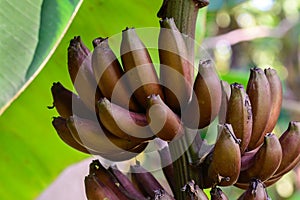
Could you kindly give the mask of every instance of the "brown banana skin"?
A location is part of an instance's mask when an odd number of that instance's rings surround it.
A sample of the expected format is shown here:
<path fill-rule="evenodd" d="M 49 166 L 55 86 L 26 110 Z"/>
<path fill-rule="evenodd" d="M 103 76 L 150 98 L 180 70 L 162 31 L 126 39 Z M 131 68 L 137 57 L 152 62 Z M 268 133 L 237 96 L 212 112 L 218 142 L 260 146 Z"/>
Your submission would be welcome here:
<path fill-rule="evenodd" d="M 251 138 L 248 147 L 249 151 L 254 149 L 258 146 L 263 143 L 264 133 L 266 127 L 268 122 L 269 117 L 271 110 L 271 95 L 270 86 L 267 78 L 262 69 L 258 68 L 250 68 L 250 76 L 248 82 L 246 91 L 249 97 L 251 104 L 252 108 L 253 120 L 253 124 Z"/>
<path fill-rule="evenodd" d="M 282 148 L 282 160 L 279 167 L 273 176 L 273 178 L 280 177 L 291 170 L 299 163 L 300 159 L 300 147 L 299 149 L 300 143 L 300 122 L 292 121 L 291 121 L 286 131 L 280 136 L 279 141 Z"/>
<path fill-rule="evenodd" d="M 113 175 L 119 184 L 124 188 L 126 188 L 126 190 L 131 196 L 133 200 L 146 200 L 142 193 L 141 193 L 135 188 L 133 184 L 126 175 L 121 172 L 117 167 L 118 166 L 113 165 L 108 168 L 109 172 Z"/>
<path fill-rule="evenodd" d="M 237 183 L 244 183 L 249 184 L 250 181 L 254 178 L 259 179 L 263 182 L 270 178 L 276 171 L 278 169 L 282 159 L 282 149 L 279 140 L 275 134 L 269 133 L 264 138 L 264 142 L 262 146 L 260 148 L 255 155 L 252 166 L 247 169 L 248 170 L 241 171 L 238 179 Z"/>
<path fill-rule="evenodd" d="M 234 184 L 237 180 L 239 175 L 241 164 L 241 157 L 239 145 L 239 140 L 235 136 L 233 132 L 230 124 L 223 124 L 225 125 L 220 125 L 219 130 L 219 135 L 214 147 L 212 155 L 212 159 L 208 169 L 208 177 L 214 181 L 213 185 L 228 186 Z"/>
<path fill-rule="evenodd" d="M 91 154 L 92 152 L 87 149 L 76 141 L 73 137 L 67 126 L 66 121 L 67 120 L 61 117 L 56 117 L 54 118 L 53 119 L 52 124 L 60 138 L 68 145 L 77 150 L 84 153 Z"/>
<path fill-rule="evenodd" d="M 140 144 L 135 142 L 125 140 L 117 137 L 109 132 L 97 122 L 90 120 L 81 118 L 76 116 L 73 116 L 67 119 L 67 125 L 75 140 L 79 143 L 87 148 L 100 153 L 105 154 L 115 154 L 128 151 Z"/>
<path fill-rule="evenodd" d="M 217 187 L 213 187 L 210 192 L 211 196 L 211 200 L 228 200 L 228 198 L 224 192 L 219 188 Z"/>
<path fill-rule="evenodd" d="M 137 164 L 135 165 L 131 165 L 130 168 L 132 172 L 131 176 L 133 181 L 133 182 L 137 183 L 137 186 L 140 187 L 140 190 L 143 190 L 149 197 L 154 198 L 156 194 L 155 195 L 155 191 L 159 190 L 160 191 L 164 191 L 164 189 L 161 185 L 152 174 L 142 167 L 141 165 Z"/>
<path fill-rule="evenodd" d="M 244 154 L 247 148 L 250 141 L 252 130 L 252 125 L 253 121 L 252 116 L 252 110 L 250 101 L 246 92 L 241 84 L 235 83 L 231 85 L 231 95 L 228 104 L 226 118 L 226 123 L 231 124 L 233 129 L 233 131 L 236 137 L 241 140 L 240 146 L 241 154 Z"/>
<path fill-rule="evenodd" d="M 147 141 L 154 138 L 151 129 L 147 126 L 148 124 L 147 118 L 145 114 L 133 112 L 126 109 L 111 102 L 108 99 L 104 98 L 98 102 L 98 106 L 99 112 L 98 114 L 101 122 L 106 129 L 116 136 L 124 139 L 132 141 L 141 142 Z"/>
<path fill-rule="evenodd" d="M 281 81 L 275 69 L 267 68 L 269 69 L 265 69 L 264 72 L 268 80 L 270 87 L 271 97 L 272 101 L 270 114 L 265 131 L 265 134 L 273 131 L 274 128 L 276 124 L 280 114 L 282 102 L 283 94 Z"/>
<path fill-rule="evenodd" d="M 119 199 L 109 187 L 107 186 L 93 174 L 88 174 L 90 175 L 86 176 L 84 181 L 85 187 L 85 192 L 88 200 L 102 200 L 106 199 L 113 200 L 119 200 Z"/>
<path fill-rule="evenodd" d="M 99 161 L 100 160 L 93 160 L 89 167 L 89 174 L 93 174 L 94 175 L 104 184 L 109 187 L 120 200 L 131 200 L 130 195 L 126 189 L 127 188 L 123 188 L 123 186 L 117 184 L 118 182 L 115 178 Z"/>
<path fill-rule="evenodd" d="M 148 105 L 147 112 L 146 114 L 149 125 L 152 131 L 155 135 L 163 140 L 168 141 L 179 138 L 180 137 L 184 134 L 184 130 L 183 125 L 180 119 L 163 101 L 160 97 L 159 95 L 150 95 L 148 98 Z"/>
<path fill-rule="evenodd" d="M 95 117 L 95 114 L 89 110 L 86 106 L 82 101 L 79 96 L 75 94 L 71 91 L 67 89 L 59 82 L 55 83 L 54 82 L 52 88 L 51 86 L 51 91 L 53 99 L 53 105 L 56 109 L 60 116 L 66 119 L 74 114 L 84 118 L 90 118 Z M 73 112 L 75 111 L 76 113 Z"/>
<path fill-rule="evenodd" d="M 251 182 L 249 186 L 245 192 L 241 194 L 241 196 L 237 199 L 240 200 L 267 200 L 268 198 L 268 194 L 267 196 L 266 190 L 263 183 L 259 180 L 257 179 L 253 179 L 255 180 L 251 180 Z"/>
<path fill-rule="evenodd" d="M 160 31 L 158 44 L 159 50 L 159 56 L 161 65 L 160 70 L 160 79 L 164 87 L 165 101 L 168 106 L 174 111 L 179 114 L 187 105 L 190 99 L 192 94 L 193 84 L 193 65 L 188 59 L 188 51 L 184 40 L 181 34 L 177 28 L 173 18 L 166 18 L 161 20 L 160 21 Z"/>
<path fill-rule="evenodd" d="M 222 91 L 221 87 L 220 80 L 214 68 L 213 64 L 211 60 L 206 60 L 201 62 L 200 60 L 198 73 L 193 87 L 194 91 L 191 102 L 190 103 L 185 110 L 182 117 L 185 125 L 190 128 L 195 129 L 201 129 L 207 126 L 215 119 L 219 112 L 220 106 L 221 105 Z"/>
<path fill-rule="evenodd" d="M 208 200 L 208 197 L 207 196 L 202 189 L 200 189 L 198 185 L 195 184 L 195 181 L 192 180 L 188 182 L 182 189 L 183 191 L 187 193 L 187 195 L 186 200 Z"/>
<path fill-rule="evenodd" d="M 131 89 L 135 97 L 138 102 L 143 108 L 147 108 L 147 96 L 154 94 L 159 95 L 163 100 L 164 98 L 163 91 L 159 83 L 159 80 L 157 75 L 153 64 L 148 51 L 136 33 L 134 28 L 127 28 L 122 31 L 121 52 L 121 58 L 123 67 L 125 72 L 128 77 L 128 81 Z"/>
<path fill-rule="evenodd" d="M 82 100 L 91 111 L 97 111 L 95 106 L 97 101 L 103 96 L 99 88 L 97 87 L 97 83 L 94 76 L 91 64 L 91 54 L 88 48 L 84 45 L 79 36 L 72 39 L 68 48 L 68 68 L 70 77 L 76 90 L 78 94 Z"/>
<path fill-rule="evenodd" d="M 141 107 L 131 98 L 130 88 L 125 78 L 121 79 L 124 74 L 124 72 L 116 56 L 112 50 L 109 46 L 108 42 L 108 38 L 103 38 L 99 37 L 101 38 L 96 38 L 93 42 L 94 50 L 92 56 L 92 66 L 96 81 L 98 82 L 98 86 L 100 89 L 103 95 L 111 101 L 114 93 L 114 98 L 112 102 L 116 104 L 125 108 L 129 106 L 129 110 L 136 111 L 141 111 Z"/>
<path fill-rule="evenodd" d="M 228 106 L 229 98 L 230 100 L 231 91 L 231 87 L 229 83 L 226 81 L 222 80 L 220 81 L 222 92 L 222 96 L 220 110 L 218 115 L 219 119 L 219 124 L 224 124 L 226 121 L 226 115 Z"/>

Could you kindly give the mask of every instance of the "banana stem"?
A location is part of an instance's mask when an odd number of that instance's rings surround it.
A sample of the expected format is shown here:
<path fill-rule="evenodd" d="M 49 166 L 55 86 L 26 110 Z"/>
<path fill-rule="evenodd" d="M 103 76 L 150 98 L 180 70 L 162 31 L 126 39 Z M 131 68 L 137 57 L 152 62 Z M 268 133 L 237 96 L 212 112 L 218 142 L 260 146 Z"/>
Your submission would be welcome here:
<path fill-rule="evenodd" d="M 163 0 L 163 3 L 157 15 L 160 18 L 174 18 L 177 28 L 184 34 L 193 39 L 195 38 L 195 34 L 196 22 L 199 9 L 208 5 L 210 0 Z M 183 138 L 171 143 L 170 143 L 169 147 L 172 158 L 178 158 L 174 161 L 173 165 L 174 171 L 174 177 L 175 183 L 174 196 L 176 200 L 182 200 L 186 199 L 186 194 L 182 190 L 183 186 L 189 182 L 191 177 L 193 177 L 193 173 L 191 169 L 189 159 L 198 157 L 197 153 L 193 147 L 189 148 L 185 148 L 187 147 L 186 137 L 181 137 Z M 194 49 L 193 45 L 187 44 L 190 54 L 193 55 Z M 201 146 L 201 140 L 195 140 L 193 145 L 197 146 Z M 194 56 L 191 56 L 192 61 Z M 178 159 L 179 154 L 180 156 Z"/>

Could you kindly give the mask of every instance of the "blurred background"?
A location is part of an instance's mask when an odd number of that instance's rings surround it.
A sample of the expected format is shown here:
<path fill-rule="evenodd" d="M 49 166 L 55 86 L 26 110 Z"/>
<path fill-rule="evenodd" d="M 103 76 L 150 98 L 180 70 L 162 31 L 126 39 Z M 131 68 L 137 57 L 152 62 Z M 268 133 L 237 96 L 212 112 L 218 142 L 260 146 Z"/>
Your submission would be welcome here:
<path fill-rule="evenodd" d="M 67 70 L 66 62 L 68 41 L 76 35 L 80 35 L 87 46 L 92 50 L 92 40 L 100 36 L 105 37 L 120 33 L 126 26 L 139 28 L 159 26 L 156 14 L 162 4 L 162 0 L 151 1 L 147 0 L 133 1 L 135 0 L 121 1 L 90 0 L 83 2 L 74 19 L 54 53 L 41 72 L 26 89 L 9 107 L 0 117 L 0 139 L 1 143 L 0 152 L 1 163 L 0 168 L 0 199 L 37 199 L 61 173 L 69 166 L 90 157 L 72 149 L 60 140 L 51 124 L 52 117 L 57 115 L 56 110 L 48 110 L 46 106 L 53 105 L 50 90 L 53 82 L 59 81 L 72 90 L 72 85 Z M 211 0 L 209 7 L 201 10 L 197 26 L 196 39 L 209 53 L 213 58 L 221 78 L 231 83 L 238 82 L 246 85 L 249 75 L 249 68 L 256 66 L 263 68 L 271 67 L 276 69 L 283 83 L 284 89 L 284 98 L 282 111 L 277 125 L 274 132 L 279 135 L 283 133 L 291 120 L 300 121 L 300 22 L 300 0 Z M 268 189 L 269 194 L 274 200 L 285 199 L 300 199 L 300 168 L 296 167 L 293 171 L 286 175 L 277 183 Z M 240 194 L 241 190 L 230 187 L 223 190 L 233 200 Z M 72 191 L 73 186 L 60 184 L 61 191 Z M 52 1 L 57 3 L 56 8 L 64 7 L 67 3 L 56 1 Z M 73 183 L 81 185 L 82 172 Z M 46 21 L 42 23 L 59 23 L 59 21 Z M 42 5 L 42 9 L 46 6 L 45 0 Z"/>

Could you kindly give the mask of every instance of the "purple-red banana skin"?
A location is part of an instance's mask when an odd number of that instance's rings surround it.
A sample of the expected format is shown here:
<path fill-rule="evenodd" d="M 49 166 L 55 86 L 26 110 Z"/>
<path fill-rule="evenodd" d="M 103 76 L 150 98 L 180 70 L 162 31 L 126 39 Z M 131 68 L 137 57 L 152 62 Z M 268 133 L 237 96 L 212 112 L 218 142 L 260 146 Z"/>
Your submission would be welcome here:
<path fill-rule="evenodd" d="M 252 108 L 253 120 L 253 124 L 251 138 L 248 146 L 248 150 L 253 150 L 263 142 L 265 128 L 266 128 L 271 110 L 271 95 L 270 86 L 267 78 L 263 70 L 259 68 L 251 68 L 250 72 L 250 76 L 248 82 L 246 91 L 249 97 L 251 104 Z"/>

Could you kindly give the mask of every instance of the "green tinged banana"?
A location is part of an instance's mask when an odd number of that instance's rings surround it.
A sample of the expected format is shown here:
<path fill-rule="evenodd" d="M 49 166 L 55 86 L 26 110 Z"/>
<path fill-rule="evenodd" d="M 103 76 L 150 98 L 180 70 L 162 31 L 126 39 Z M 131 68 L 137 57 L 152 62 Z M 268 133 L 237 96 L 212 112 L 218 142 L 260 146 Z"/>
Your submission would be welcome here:
<path fill-rule="evenodd" d="M 160 79 L 164 87 L 165 101 L 168 106 L 174 111 L 178 113 L 185 108 L 191 98 L 193 86 L 193 63 L 190 62 L 188 58 L 188 51 L 184 40 L 181 34 L 177 28 L 173 18 L 166 18 L 160 21 L 160 27 L 161 27 L 159 35 L 158 43 L 160 63 L 161 64 L 160 71 Z"/>
<path fill-rule="evenodd" d="M 231 92 L 231 88 L 230 84 L 226 81 L 221 80 L 220 83 L 221 83 L 222 95 L 221 104 L 219 113 L 218 118 L 219 116 L 219 124 L 224 124 L 226 121 L 226 116 L 228 105 L 229 100 L 230 98 Z"/>
<path fill-rule="evenodd" d="M 226 118 L 226 123 L 231 124 L 233 129 L 233 131 L 236 137 L 241 140 L 240 146 L 241 154 L 244 154 L 250 141 L 251 136 L 253 119 L 252 118 L 252 113 L 251 104 L 247 94 L 244 89 L 244 88 L 241 84 L 235 83 L 231 85 L 231 95 L 228 104 Z"/>
<path fill-rule="evenodd" d="M 297 122 L 294 121 L 290 122 L 287 130 L 280 136 L 279 141 L 282 148 L 282 160 L 279 167 L 276 172 L 273 176 L 274 178 L 283 176 L 283 175 L 291 170 L 299 163 L 300 159 L 300 122 Z"/>
<path fill-rule="evenodd" d="M 266 128 L 271 110 L 272 103 L 270 85 L 268 80 L 263 70 L 259 68 L 251 68 L 250 75 L 247 86 L 247 90 L 246 90 L 250 100 L 252 108 L 253 122 L 252 132 L 250 141 L 248 146 L 248 150 L 252 150 L 261 145 L 263 142 L 265 128 Z"/>
<path fill-rule="evenodd" d="M 71 91 L 67 89 L 59 82 L 55 83 L 54 82 L 51 88 L 52 95 L 53 99 L 53 105 L 56 109 L 60 116 L 66 119 L 67 118 L 73 115 L 74 113 L 79 116 L 85 118 L 90 118 L 95 117 L 95 114 L 89 110 L 86 106 L 82 101 L 79 96 L 75 94 Z"/>
<path fill-rule="evenodd" d="M 120 185 L 124 188 L 126 188 L 126 190 L 131 196 L 133 200 L 146 200 L 146 199 L 141 192 L 137 190 L 133 184 L 126 175 L 121 172 L 117 167 L 118 166 L 110 166 L 108 169 L 111 174 L 113 175 Z"/>
<path fill-rule="evenodd" d="M 213 64 L 211 60 L 200 61 L 198 73 L 194 85 L 194 93 L 192 99 L 190 103 L 185 110 L 182 117 L 185 125 L 190 128 L 197 128 L 201 129 L 207 126 L 215 119 L 219 112 L 222 96 L 222 91 L 221 87 L 220 80 L 214 68 Z"/>
<path fill-rule="evenodd" d="M 85 187 L 85 192 L 88 200 L 107 200 L 105 199 L 114 200 L 120 200 L 114 192 L 100 180 L 93 174 L 88 174 L 90 175 L 86 176 L 84 181 Z"/>
<path fill-rule="evenodd" d="M 76 90 L 78 94 L 82 100 L 91 111 L 95 111 L 96 102 L 102 97 L 101 90 L 97 87 L 97 83 L 94 76 L 91 64 L 91 54 L 88 48 L 84 45 L 79 36 L 72 39 L 68 48 L 68 68 L 71 79 Z"/>
<path fill-rule="evenodd" d="M 267 69 L 265 69 L 264 72 L 268 80 L 270 86 L 271 98 L 271 109 L 270 114 L 265 131 L 265 134 L 273 131 L 274 128 L 276 124 L 280 114 L 282 102 L 282 98 L 283 94 L 281 81 L 276 71 L 276 70 L 269 68 Z"/>
<path fill-rule="evenodd" d="M 250 182 L 249 186 L 245 192 L 241 194 L 241 196 L 237 199 L 240 200 L 267 200 L 268 198 L 268 196 L 265 188 L 263 183 L 259 180 L 258 179 L 254 179 Z"/>
<path fill-rule="evenodd" d="M 133 111 L 140 111 L 141 109 L 139 106 L 131 97 L 130 89 L 127 82 L 125 78 L 120 78 L 125 74 L 116 56 L 112 50 L 109 46 L 108 42 L 108 38 L 97 38 L 93 40 L 94 50 L 92 56 L 92 66 L 95 77 L 98 83 L 98 86 L 104 96 L 114 103 L 125 108 L 128 108 Z M 112 99 L 113 93 L 114 95 L 113 101 Z"/>
<path fill-rule="evenodd" d="M 208 169 L 208 177 L 213 181 L 212 185 L 228 186 L 234 184 L 237 180 L 240 172 L 241 162 L 241 155 L 239 146 L 240 140 L 237 139 L 234 133 L 230 124 L 223 124 L 225 125 L 220 125 L 219 130 L 219 135 L 216 142 L 212 153 L 212 157 L 211 162 Z"/>
<path fill-rule="evenodd" d="M 56 131 L 58 135 L 66 144 L 79 151 L 85 153 L 90 154 L 93 152 L 87 149 L 76 141 L 73 137 L 67 126 L 66 121 L 65 119 L 61 117 L 56 117 L 58 118 L 53 118 L 52 124 Z"/>
<path fill-rule="evenodd" d="M 224 192 L 218 187 L 214 187 L 210 190 L 211 200 L 228 200 L 228 198 Z"/>
<path fill-rule="evenodd" d="M 90 120 L 81 118 L 76 116 L 73 116 L 67 119 L 67 125 L 75 140 L 79 143 L 84 146 L 88 149 L 104 154 L 114 154 L 128 151 L 139 145 L 139 143 L 126 140 L 120 138 L 113 135 L 109 132 L 97 122 Z"/>
<path fill-rule="evenodd" d="M 129 110 L 110 102 L 108 99 L 104 98 L 98 102 L 98 106 L 99 112 L 98 114 L 101 122 L 106 129 L 110 132 L 116 136 L 127 140 L 139 142 L 143 142 L 149 140 L 153 138 L 153 134 L 148 126 L 148 122 L 145 114 L 128 111 Z"/>
<path fill-rule="evenodd" d="M 134 28 L 127 28 L 122 32 L 121 51 L 121 58 L 123 67 L 128 79 L 129 85 L 135 97 L 139 103 L 141 105 L 145 108 L 147 108 L 147 96 L 154 94 L 159 95 L 164 100 L 163 92 L 161 86 L 160 86 L 158 77 L 148 51 L 147 49 L 140 39 L 136 33 Z"/>
<path fill-rule="evenodd" d="M 279 167 L 282 159 L 282 149 L 279 140 L 275 134 L 269 133 L 264 138 L 264 142 L 255 155 L 252 165 L 252 166 L 245 170 L 240 172 L 239 178 L 238 179 L 238 183 L 245 183 L 249 184 L 249 183 L 253 178 L 258 179 L 259 179 L 263 182 L 271 177 L 276 171 Z"/>
<path fill-rule="evenodd" d="M 150 95 L 148 98 L 148 105 L 147 112 L 146 114 L 149 125 L 152 131 L 155 135 L 163 140 L 168 141 L 179 138 L 180 137 L 184 134 L 184 130 L 183 125 L 180 119 L 163 101 L 160 97 L 159 95 Z"/>
<path fill-rule="evenodd" d="M 154 191 L 164 191 L 164 189 L 154 176 L 140 165 L 138 164 L 134 165 L 131 165 L 130 168 L 132 172 L 131 177 L 133 181 L 133 182 L 137 183 L 137 185 L 140 189 L 141 190 L 145 192 L 149 197 L 153 198 L 156 196 L 156 192 Z"/>

